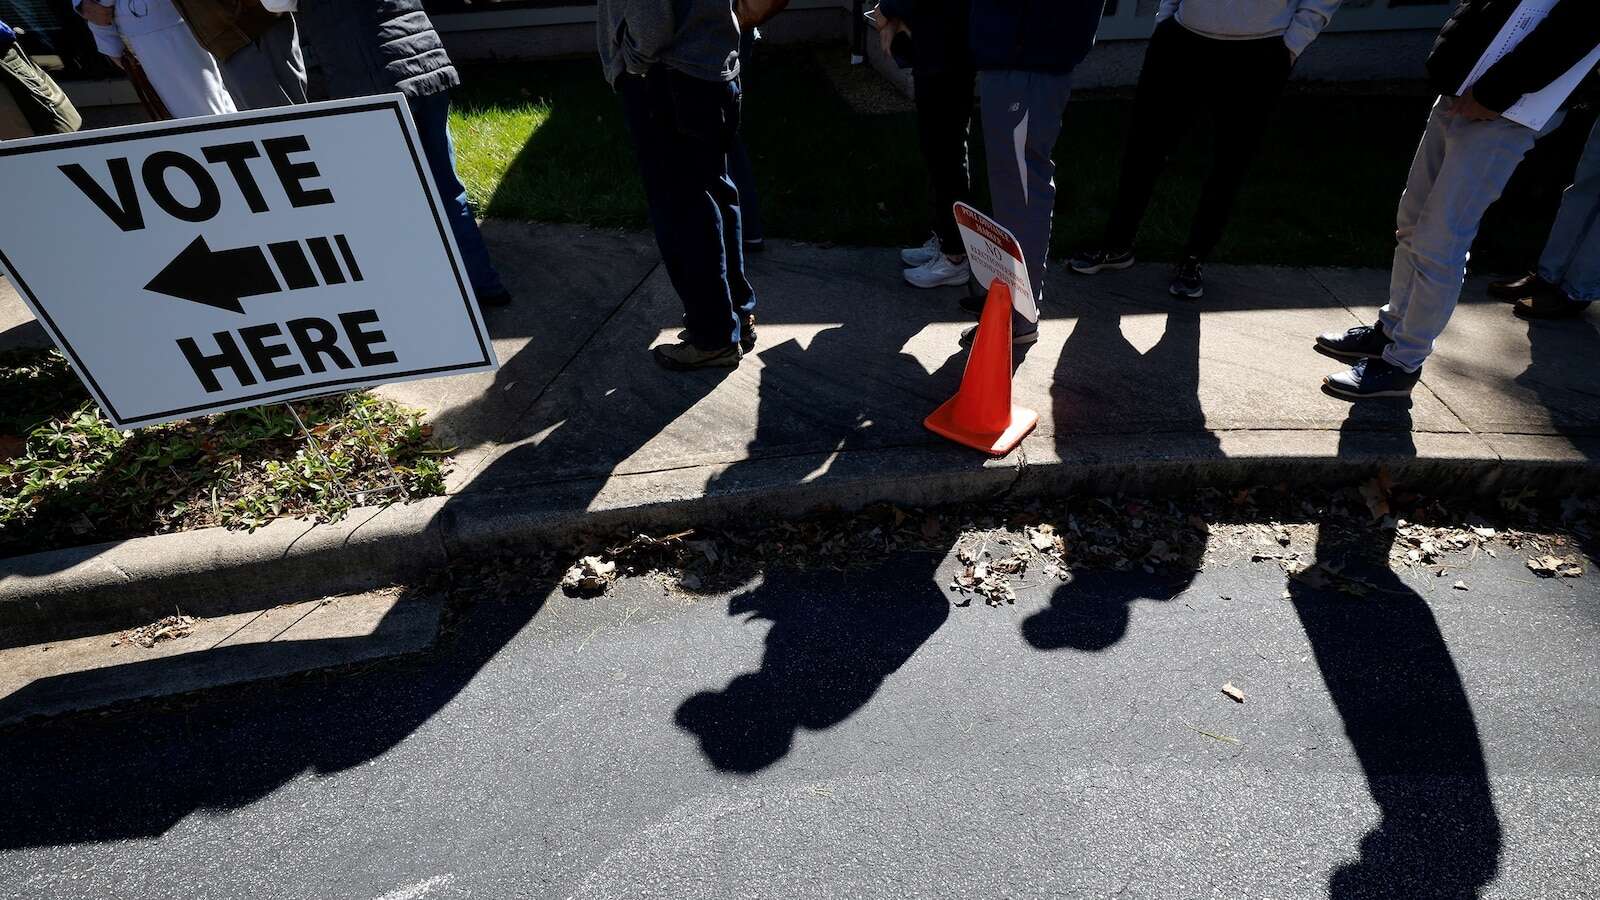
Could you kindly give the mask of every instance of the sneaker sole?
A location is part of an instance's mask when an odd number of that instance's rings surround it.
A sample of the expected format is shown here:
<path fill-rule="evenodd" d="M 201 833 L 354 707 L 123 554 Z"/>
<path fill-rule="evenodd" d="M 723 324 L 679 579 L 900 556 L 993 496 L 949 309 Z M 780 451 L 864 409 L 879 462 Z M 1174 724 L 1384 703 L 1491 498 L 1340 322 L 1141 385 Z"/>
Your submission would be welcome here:
<path fill-rule="evenodd" d="M 1136 259 L 1129 259 L 1125 261 L 1114 263 L 1105 263 L 1097 265 L 1080 267 L 1069 263 L 1068 267 L 1072 272 L 1083 275 L 1095 275 L 1103 272 L 1122 271 L 1133 267 L 1136 263 Z"/>
<path fill-rule="evenodd" d="M 1169 286 L 1169 292 L 1172 296 L 1187 299 L 1200 299 L 1204 297 L 1204 289 L 1202 288 L 1192 292 Z"/>
<path fill-rule="evenodd" d="M 1335 385 L 1335 384 L 1325 377 L 1322 387 L 1325 392 L 1342 399 L 1353 400 L 1393 398 L 1409 398 L 1415 388 L 1366 393 L 1351 391 Z"/>
<path fill-rule="evenodd" d="M 971 277 L 969 273 L 959 277 L 951 276 L 928 283 L 919 283 L 908 277 L 904 278 L 906 284 L 922 289 L 928 289 L 951 286 L 964 286 L 970 281 Z"/>
<path fill-rule="evenodd" d="M 692 371 L 700 369 L 731 368 L 736 368 L 742 360 L 742 354 L 726 354 L 694 364 L 688 364 L 677 361 L 658 353 L 651 353 L 658 365 L 670 371 Z"/>

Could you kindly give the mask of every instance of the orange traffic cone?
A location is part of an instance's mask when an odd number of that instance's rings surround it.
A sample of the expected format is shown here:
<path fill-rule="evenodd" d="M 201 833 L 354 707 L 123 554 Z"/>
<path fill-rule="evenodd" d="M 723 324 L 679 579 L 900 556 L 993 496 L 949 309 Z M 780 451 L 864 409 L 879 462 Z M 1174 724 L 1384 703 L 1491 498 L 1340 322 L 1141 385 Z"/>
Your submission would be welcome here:
<path fill-rule="evenodd" d="M 1012 404 L 1012 297 L 1008 287 L 997 278 L 991 285 L 969 356 L 959 392 L 925 419 L 925 427 L 946 438 L 996 456 L 1006 455 L 1037 425 L 1037 412 Z"/>

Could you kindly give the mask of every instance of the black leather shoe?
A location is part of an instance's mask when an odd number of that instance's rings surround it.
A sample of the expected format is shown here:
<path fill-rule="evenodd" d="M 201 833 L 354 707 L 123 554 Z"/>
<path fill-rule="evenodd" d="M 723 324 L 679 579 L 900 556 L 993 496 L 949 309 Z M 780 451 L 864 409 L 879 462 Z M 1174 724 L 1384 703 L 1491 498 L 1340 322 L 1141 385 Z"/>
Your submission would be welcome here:
<path fill-rule="evenodd" d="M 1492 297 L 1510 303 L 1537 294 L 1557 291 L 1556 287 L 1534 272 L 1512 280 L 1491 281 L 1486 292 Z"/>

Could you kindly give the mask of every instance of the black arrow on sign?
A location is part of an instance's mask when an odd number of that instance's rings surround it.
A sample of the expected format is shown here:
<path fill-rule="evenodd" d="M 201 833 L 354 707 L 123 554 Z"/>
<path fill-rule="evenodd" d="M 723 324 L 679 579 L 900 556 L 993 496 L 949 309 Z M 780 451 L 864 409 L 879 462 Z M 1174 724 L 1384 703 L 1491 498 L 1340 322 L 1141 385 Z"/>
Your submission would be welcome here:
<path fill-rule="evenodd" d="M 218 251 L 211 250 L 203 236 L 198 236 L 169 263 L 145 286 L 146 290 L 236 313 L 244 313 L 241 298 L 278 292 L 281 288 L 262 248 L 254 246 Z"/>

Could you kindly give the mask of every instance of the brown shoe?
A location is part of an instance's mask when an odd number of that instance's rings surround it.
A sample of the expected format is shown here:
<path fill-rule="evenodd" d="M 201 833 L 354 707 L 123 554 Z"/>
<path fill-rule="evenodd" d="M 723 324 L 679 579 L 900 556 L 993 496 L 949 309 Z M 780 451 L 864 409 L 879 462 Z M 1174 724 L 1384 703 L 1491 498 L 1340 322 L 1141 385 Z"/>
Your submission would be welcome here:
<path fill-rule="evenodd" d="M 1556 292 L 1557 288 L 1542 278 L 1538 273 L 1534 272 L 1513 280 L 1490 281 L 1487 292 L 1493 298 L 1510 303 L 1514 303 L 1523 298 L 1547 292 Z"/>
<path fill-rule="evenodd" d="M 754 314 L 745 315 L 741 331 L 740 348 L 746 354 L 752 353 L 757 343 L 756 318 Z M 683 329 L 678 332 L 677 337 L 680 342 L 689 342 L 689 336 L 688 329 Z"/>
<path fill-rule="evenodd" d="M 743 355 L 740 347 L 736 344 L 712 350 L 703 350 L 686 341 L 659 346 L 652 351 L 656 362 L 664 368 L 675 371 L 685 371 L 703 368 L 733 368 L 738 366 Z"/>
<path fill-rule="evenodd" d="M 1553 291 L 1524 297 L 1515 301 L 1513 310 L 1516 317 L 1532 320 L 1572 319 L 1583 316 L 1589 308 L 1589 302 L 1573 300 L 1558 291 Z"/>

